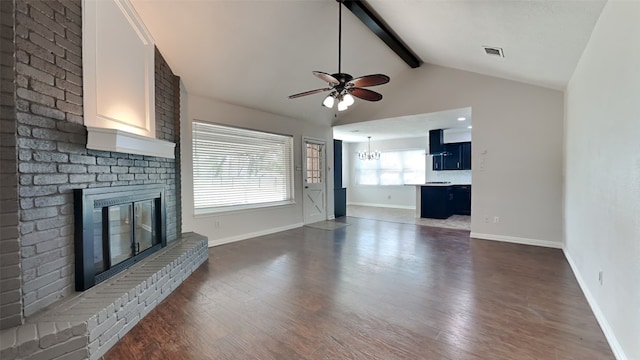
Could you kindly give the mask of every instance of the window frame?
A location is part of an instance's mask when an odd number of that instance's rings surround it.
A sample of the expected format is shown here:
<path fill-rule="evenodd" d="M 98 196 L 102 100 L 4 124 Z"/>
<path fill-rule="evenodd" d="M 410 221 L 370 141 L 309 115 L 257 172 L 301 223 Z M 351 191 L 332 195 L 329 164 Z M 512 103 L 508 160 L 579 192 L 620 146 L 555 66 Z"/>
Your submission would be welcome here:
<path fill-rule="evenodd" d="M 271 207 L 290 206 L 296 204 L 295 195 L 295 185 L 294 146 L 295 140 L 293 135 L 289 134 L 284 134 L 211 122 L 199 120 L 193 120 L 191 126 L 192 143 L 191 145 L 192 157 L 191 161 L 192 165 L 193 206 L 194 216 L 205 216 L 209 214 L 218 214 L 223 213 L 253 211 Z M 241 203 L 226 205 L 218 205 L 212 204 L 208 206 L 203 205 L 199 206 L 197 199 L 199 187 L 197 174 L 202 164 L 198 163 L 197 153 L 206 151 L 202 149 L 197 150 L 198 142 L 203 141 L 202 137 L 203 131 L 198 129 L 201 125 L 222 128 L 229 132 L 242 133 L 250 139 L 259 140 L 264 136 L 263 140 L 269 138 L 278 138 L 287 143 L 285 149 L 288 153 L 283 160 L 282 165 L 286 166 L 286 170 L 281 175 L 286 183 L 286 199 L 273 201 Z M 243 178 L 246 179 L 251 179 L 251 175 Z M 218 133 L 217 137 L 225 137 Z M 199 130 L 201 134 L 197 134 Z"/>

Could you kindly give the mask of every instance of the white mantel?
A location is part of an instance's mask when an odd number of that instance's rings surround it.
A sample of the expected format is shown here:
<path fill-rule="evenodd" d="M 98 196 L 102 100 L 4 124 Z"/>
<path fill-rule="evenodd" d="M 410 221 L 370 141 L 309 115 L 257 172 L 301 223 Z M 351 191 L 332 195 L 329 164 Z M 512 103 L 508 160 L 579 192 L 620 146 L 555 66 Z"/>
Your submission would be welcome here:
<path fill-rule="evenodd" d="M 170 158 L 175 158 L 174 148 L 176 144 L 174 143 L 131 133 L 116 129 L 95 128 L 87 126 L 88 135 L 87 140 L 87 148 L 96 150 L 111 151 L 134 154 Z"/>

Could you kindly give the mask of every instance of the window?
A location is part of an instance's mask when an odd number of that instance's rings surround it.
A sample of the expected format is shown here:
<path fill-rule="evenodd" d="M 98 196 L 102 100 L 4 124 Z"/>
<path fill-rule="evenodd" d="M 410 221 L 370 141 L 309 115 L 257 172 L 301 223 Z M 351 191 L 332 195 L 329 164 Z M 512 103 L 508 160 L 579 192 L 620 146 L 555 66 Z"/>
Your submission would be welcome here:
<path fill-rule="evenodd" d="M 306 183 L 311 184 L 318 184 L 322 182 L 322 173 L 323 169 L 322 158 L 322 150 L 323 146 L 322 144 L 310 143 L 306 142 L 306 164 L 307 168 Z"/>
<path fill-rule="evenodd" d="M 293 180 L 293 137 L 194 121 L 193 126 L 193 161 L 194 205 L 196 214 L 201 213 L 251 208 L 292 203 L 294 199 Z"/>
<path fill-rule="evenodd" d="M 414 149 L 412 150 L 402 150 L 382 152 L 379 160 L 360 160 L 356 155 L 354 158 L 355 166 L 356 184 L 361 185 L 398 185 L 424 183 L 425 179 L 425 150 L 421 149 Z"/>

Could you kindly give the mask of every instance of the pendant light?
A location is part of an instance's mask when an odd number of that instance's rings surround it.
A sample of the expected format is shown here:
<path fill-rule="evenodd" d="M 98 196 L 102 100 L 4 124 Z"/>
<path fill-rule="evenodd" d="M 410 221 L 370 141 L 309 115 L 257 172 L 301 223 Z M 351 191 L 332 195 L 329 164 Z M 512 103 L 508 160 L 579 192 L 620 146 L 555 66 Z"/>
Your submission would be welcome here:
<path fill-rule="evenodd" d="M 359 159 L 362 160 L 379 160 L 380 158 L 381 153 L 377 150 L 373 152 L 371 150 L 371 136 L 368 136 L 368 151 L 360 152 L 357 153 Z"/>

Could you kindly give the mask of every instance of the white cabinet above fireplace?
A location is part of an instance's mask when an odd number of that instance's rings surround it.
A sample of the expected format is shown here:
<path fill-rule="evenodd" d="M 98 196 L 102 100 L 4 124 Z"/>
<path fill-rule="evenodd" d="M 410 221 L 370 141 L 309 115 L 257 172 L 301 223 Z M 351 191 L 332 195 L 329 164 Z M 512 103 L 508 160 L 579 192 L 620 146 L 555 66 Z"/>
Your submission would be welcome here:
<path fill-rule="evenodd" d="M 167 141 L 156 139 L 155 118 L 155 73 L 154 60 L 155 52 L 154 41 L 128 0 L 83 0 L 83 41 L 84 123 L 88 130 L 87 148 L 92 149 L 123 152 L 173 158 L 175 144 Z"/>

